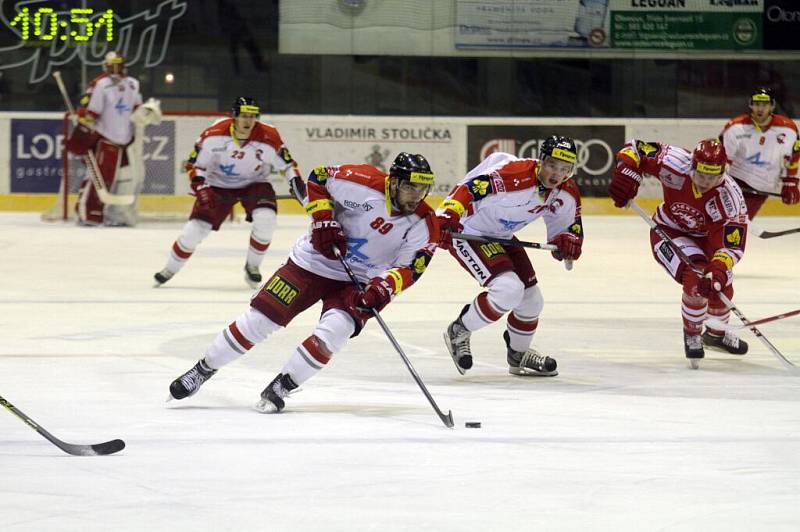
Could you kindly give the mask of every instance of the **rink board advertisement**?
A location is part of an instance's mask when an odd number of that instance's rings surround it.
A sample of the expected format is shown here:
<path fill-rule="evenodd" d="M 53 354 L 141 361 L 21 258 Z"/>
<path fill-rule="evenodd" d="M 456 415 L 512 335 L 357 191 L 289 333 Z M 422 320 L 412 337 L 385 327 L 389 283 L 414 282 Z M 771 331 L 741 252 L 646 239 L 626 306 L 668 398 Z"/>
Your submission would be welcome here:
<path fill-rule="evenodd" d="M 584 196 L 607 196 L 606 188 L 613 174 L 615 152 L 625 143 L 625 127 L 601 125 L 593 126 L 573 126 L 547 125 L 523 126 L 489 125 L 485 126 L 468 126 L 468 167 L 472 168 L 490 154 L 496 151 L 508 152 L 522 158 L 538 158 L 538 149 L 541 142 L 551 135 L 562 135 L 571 137 L 575 140 L 578 151 L 577 169 L 574 178 Z"/>
<path fill-rule="evenodd" d="M 58 191 L 60 181 L 63 174 L 62 154 L 63 138 L 63 119 L 11 119 L 11 123 L 10 192 L 50 193 Z"/>

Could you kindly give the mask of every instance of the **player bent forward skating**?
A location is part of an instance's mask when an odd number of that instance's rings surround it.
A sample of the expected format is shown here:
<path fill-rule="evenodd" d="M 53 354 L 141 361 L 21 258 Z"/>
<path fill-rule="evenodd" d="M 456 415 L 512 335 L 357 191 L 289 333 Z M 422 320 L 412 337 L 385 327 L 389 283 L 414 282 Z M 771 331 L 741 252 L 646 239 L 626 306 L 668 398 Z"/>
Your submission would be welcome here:
<path fill-rule="evenodd" d="M 256 407 L 260 412 L 279 412 L 284 408 L 286 396 L 326 366 L 334 354 L 342 349 L 349 338 L 358 335 L 374 309 L 381 310 L 398 294 L 415 283 L 424 272 L 434 253 L 439 236 L 434 211 L 423 201 L 435 179 L 424 156 L 402 153 L 396 157 L 388 175 L 369 165 L 349 165 L 316 168 L 309 176 L 307 212 L 313 217 L 309 234 L 301 237 L 291 251 L 287 262 L 272 275 L 251 302 L 251 308 L 218 334 L 200 361 L 170 385 L 171 398 L 182 399 L 195 393 L 218 369 L 234 360 L 279 329 L 288 325 L 293 318 L 320 300 L 323 304 L 321 318 L 313 333 L 297 347 L 278 375 L 266 386 Z M 365 283 L 362 293 L 354 286 L 333 249 L 343 254 L 359 281 Z"/>
<path fill-rule="evenodd" d="M 704 358 L 704 346 L 741 356 L 747 352 L 749 346 L 730 330 L 720 330 L 709 327 L 703 332 L 703 325 L 708 315 L 726 324 L 731 313 L 718 294 L 733 298 L 732 268 L 742 257 L 745 249 L 748 219 L 745 201 L 740 188 L 725 172 L 726 154 L 723 146 L 716 138 L 700 141 L 693 152 L 664 143 L 640 141 L 633 139 L 618 152 L 616 169 L 608 190 L 616 207 L 625 207 L 636 195 L 643 176 L 657 177 L 662 185 L 664 200 L 658 207 L 652 219 L 683 251 L 702 272 L 701 277 L 683 262 L 668 243 L 660 238 L 653 229 L 650 233 L 651 250 L 656 261 L 683 287 L 681 308 L 683 320 L 685 355 L 693 368 L 697 367 L 696 360 Z"/>
<path fill-rule="evenodd" d="M 441 244 L 486 290 L 464 307 L 459 317 L 449 325 L 444 334 L 445 343 L 459 372 L 463 374 L 472 367 L 471 334 L 508 314 L 506 330 L 503 334 L 510 374 L 524 376 L 554 376 L 558 374 L 556 360 L 530 348 L 543 306 L 543 299 L 536 274 L 527 254 L 523 248 L 451 238 L 451 232 L 508 239 L 531 222 L 542 217 L 547 227 L 548 241 L 560 249 L 552 254 L 558 260 L 576 260 L 580 257 L 583 235 L 580 213 L 580 195 L 576 184 L 570 178 L 574 171 L 577 155 L 575 144 L 571 138 L 553 136 L 542 142 L 539 159 L 521 159 L 506 153 L 493 153 L 468 173 L 437 210 L 442 233 Z"/>

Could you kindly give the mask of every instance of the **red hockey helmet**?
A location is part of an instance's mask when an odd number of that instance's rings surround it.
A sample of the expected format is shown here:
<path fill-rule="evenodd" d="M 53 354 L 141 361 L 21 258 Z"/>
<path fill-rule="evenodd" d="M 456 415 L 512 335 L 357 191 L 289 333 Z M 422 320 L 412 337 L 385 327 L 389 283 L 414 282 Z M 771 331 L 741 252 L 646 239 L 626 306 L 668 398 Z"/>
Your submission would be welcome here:
<path fill-rule="evenodd" d="M 727 161 L 727 157 L 724 147 L 720 141 L 714 138 L 700 141 L 695 148 L 692 155 L 692 163 L 693 173 L 692 178 L 695 183 L 701 190 L 706 191 L 720 184 L 724 178 L 724 174 Z"/>

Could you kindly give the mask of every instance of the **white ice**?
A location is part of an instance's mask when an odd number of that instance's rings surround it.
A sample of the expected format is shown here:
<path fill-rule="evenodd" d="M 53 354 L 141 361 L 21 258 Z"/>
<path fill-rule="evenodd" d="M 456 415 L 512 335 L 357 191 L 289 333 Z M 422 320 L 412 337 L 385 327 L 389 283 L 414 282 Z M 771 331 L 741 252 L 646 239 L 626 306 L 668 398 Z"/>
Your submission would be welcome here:
<path fill-rule="evenodd" d="M 220 372 L 193 398 L 165 404 L 169 382 L 193 365 L 218 331 L 247 309 L 251 291 L 244 284 L 242 271 L 250 225 L 228 224 L 202 244 L 183 271 L 160 289 L 151 288 L 153 273 L 161 269 L 181 224 L 142 225 L 134 229 L 80 228 L 70 224 L 44 225 L 34 214 L 2 214 L 0 222 L 0 394 L 61 439 L 80 444 L 123 438 L 128 447 L 116 456 L 71 458 L 7 412 L 0 413 L 0 531 L 353 530 L 519 531 L 540 530 L 800 530 L 800 377 L 789 374 L 752 334 L 743 334 L 752 351 L 742 358 L 710 352 L 698 371 L 687 369 L 682 347 L 679 287 L 651 260 L 647 226 L 637 217 L 585 217 L 585 253 L 569 273 L 547 253 L 530 250 L 546 302 L 534 344 L 558 360 L 559 377 L 522 379 L 507 374 L 501 322 L 472 335 L 476 366 L 465 376 L 458 375 L 442 343 L 441 332 L 480 288 L 441 251 L 419 283 L 386 309 L 384 317 L 442 410 L 454 412 L 455 429 L 444 428 L 377 324 L 373 322 L 293 397 L 281 415 L 263 415 L 251 410 L 265 384 L 278 372 L 296 344 L 308 336 L 318 316 L 318 306 Z M 798 235 L 768 240 L 749 238 L 745 259 L 736 269 L 736 303 L 751 320 L 799 307 Z M 262 268 L 265 277 L 282 263 L 292 242 L 307 227 L 304 217 L 280 216 L 276 237 Z M 800 317 L 764 325 L 761 330 L 793 361 L 800 364 Z M 770 231 L 797 226 L 797 218 L 762 218 L 759 224 Z M 539 223 L 518 235 L 534 241 L 544 237 Z M 482 421 L 481 429 L 465 429 L 466 421 Z"/>

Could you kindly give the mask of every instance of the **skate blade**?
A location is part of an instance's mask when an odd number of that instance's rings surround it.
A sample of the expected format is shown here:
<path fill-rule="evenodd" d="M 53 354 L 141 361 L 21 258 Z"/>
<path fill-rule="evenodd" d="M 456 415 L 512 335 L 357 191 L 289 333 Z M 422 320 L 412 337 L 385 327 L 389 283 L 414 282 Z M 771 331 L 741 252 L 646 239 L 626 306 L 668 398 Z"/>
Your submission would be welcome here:
<path fill-rule="evenodd" d="M 443 334 L 443 338 L 447 349 L 452 359 L 457 370 L 461 375 L 465 375 L 466 371 L 465 369 L 461 368 L 458 364 L 453 351 L 451 349 L 449 337 L 446 331 Z"/>
<path fill-rule="evenodd" d="M 699 359 L 687 359 L 688 365 L 689 368 L 695 370 L 699 369 L 700 364 L 699 363 Z"/>
<path fill-rule="evenodd" d="M 551 372 L 539 372 L 529 369 L 522 369 L 514 367 L 509 367 L 509 374 L 517 376 L 526 377 L 553 377 L 558 375 L 558 369 Z"/>
<path fill-rule="evenodd" d="M 260 399 L 254 406 L 253 404 L 253 409 L 258 412 L 264 414 L 271 414 L 278 413 L 279 411 L 274 404 L 270 401 L 266 399 Z"/>

